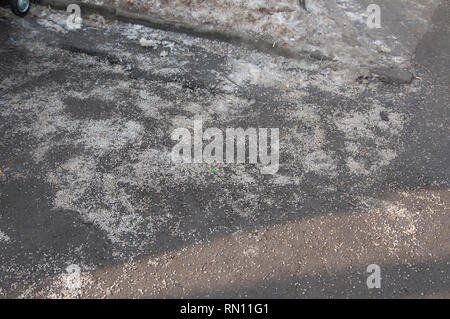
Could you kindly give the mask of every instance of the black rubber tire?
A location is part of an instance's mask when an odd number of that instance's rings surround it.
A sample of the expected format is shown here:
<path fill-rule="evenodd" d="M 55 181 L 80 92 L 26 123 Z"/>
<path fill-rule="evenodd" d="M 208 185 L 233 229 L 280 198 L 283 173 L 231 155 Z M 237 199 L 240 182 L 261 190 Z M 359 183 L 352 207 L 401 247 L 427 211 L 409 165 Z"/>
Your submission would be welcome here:
<path fill-rule="evenodd" d="M 17 16 L 24 17 L 28 12 L 31 6 L 31 0 L 30 3 L 25 11 L 20 11 L 18 8 L 18 0 L 10 0 L 11 10 L 12 8 L 13 13 L 17 15 Z"/>

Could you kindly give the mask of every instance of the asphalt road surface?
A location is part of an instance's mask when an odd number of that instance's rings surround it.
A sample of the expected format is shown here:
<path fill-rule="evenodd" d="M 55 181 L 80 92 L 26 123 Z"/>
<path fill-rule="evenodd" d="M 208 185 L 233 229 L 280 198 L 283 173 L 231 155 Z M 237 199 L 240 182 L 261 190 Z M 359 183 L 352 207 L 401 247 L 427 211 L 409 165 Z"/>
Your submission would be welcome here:
<path fill-rule="evenodd" d="M 264 297 L 268 298 L 359 297 L 450 297 L 449 131 L 450 4 L 444 1 L 433 13 L 426 32 L 416 39 L 406 66 L 415 76 L 411 84 L 387 83 L 370 74 L 359 76 L 335 61 L 302 57 L 293 59 L 265 53 L 240 45 L 86 16 L 79 30 L 67 30 L 64 25 L 66 14 L 36 6 L 28 17 L 19 19 L 0 7 L 0 296 L 29 298 L 102 297 Z M 203 120 L 203 128 L 279 128 L 280 166 L 274 175 L 261 175 L 261 164 L 202 163 L 177 165 L 171 162 L 172 132 L 178 128 L 193 129 L 194 120 Z M 368 289 L 366 282 L 370 263 L 381 266 L 381 288 Z"/>

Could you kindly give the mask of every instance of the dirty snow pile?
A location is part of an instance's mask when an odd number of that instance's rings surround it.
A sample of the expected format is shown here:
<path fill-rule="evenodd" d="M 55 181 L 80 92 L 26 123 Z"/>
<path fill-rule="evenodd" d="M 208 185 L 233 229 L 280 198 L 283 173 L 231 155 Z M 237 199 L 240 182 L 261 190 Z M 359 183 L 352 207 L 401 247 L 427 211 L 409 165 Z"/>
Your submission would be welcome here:
<path fill-rule="evenodd" d="M 194 27 L 199 27 L 205 30 L 224 32 L 231 34 L 237 34 L 245 38 L 265 40 L 277 47 L 292 49 L 296 52 L 308 52 L 319 51 L 323 55 L 351 63 L 363 62 L 370 54 L 358 44 L 350 43 L 345 39 L 352 38 L 351 23 L 343 12 L 334 1 L 320 0 L 220 0 L 177 0 L 173 1 L 159 0 L 152 1 L 134 0 L 130 4 L 117 0 L 101 0 L 106 4 L 124 10 L 135 11 L 142 14 L 155 15 L 169 22 L 175 22 Z"/>
<path fill-rule="evenodd" d="M 81 29 L 83 20 L 81 17 L 76 17 L 73 15 L 68 15 L 61 13 L 52 13 L 47 10 L 42 10 L 36 22 L 47 28 L 57 32 L 67 33 L 68 31 L 72 31 Z"/>

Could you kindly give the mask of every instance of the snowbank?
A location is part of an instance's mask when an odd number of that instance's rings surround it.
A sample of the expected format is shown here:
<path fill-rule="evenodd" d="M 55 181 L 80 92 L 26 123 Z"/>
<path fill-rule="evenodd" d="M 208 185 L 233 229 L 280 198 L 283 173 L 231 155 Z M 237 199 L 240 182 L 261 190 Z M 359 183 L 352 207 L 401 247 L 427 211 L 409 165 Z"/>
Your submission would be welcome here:
<path fill-rule="evenodd" d="M 291 49 L 298 52 L 320 52 L 320 56 L 333 57 L 345 62 L 356 64 L 368 59 L 369 53 L 358 43 L 356 34 L 343 11 L 337 6 L 335 1 L 322 0 L 162 0 L 110 0 L 82 0 L 86 2 L 97 4 L 104 4 L 117 9 L 157 17 L 170 23 L 175 23 L 188 26 L 201 26 L 202 30 L 215 31 L 241 36 L 248 39 L 267 41 L 275 47 Z"/>

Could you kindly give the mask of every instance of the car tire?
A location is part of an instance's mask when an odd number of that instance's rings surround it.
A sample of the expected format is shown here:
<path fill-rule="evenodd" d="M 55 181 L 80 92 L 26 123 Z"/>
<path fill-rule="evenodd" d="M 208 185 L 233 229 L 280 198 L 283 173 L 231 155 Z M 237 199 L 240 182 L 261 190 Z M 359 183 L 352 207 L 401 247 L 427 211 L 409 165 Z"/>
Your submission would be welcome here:
<path fill-rule="evenodd" d="M 16 16 L 24 17 L 28 12 L 30 8 L 31 2 L 30 4 L 30 0 L 10 0 L 11 8 L 14 14 L 18 15 Z"/>

